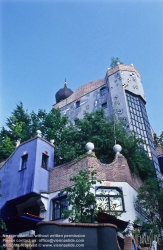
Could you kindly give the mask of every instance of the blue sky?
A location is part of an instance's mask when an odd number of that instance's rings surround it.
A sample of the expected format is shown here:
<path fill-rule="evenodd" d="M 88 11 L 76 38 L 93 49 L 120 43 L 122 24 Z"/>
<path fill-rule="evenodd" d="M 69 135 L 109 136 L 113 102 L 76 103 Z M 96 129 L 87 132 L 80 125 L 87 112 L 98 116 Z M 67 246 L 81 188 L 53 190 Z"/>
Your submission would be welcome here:
<path fill-rule="evenodd" d="M 33 109 L 36 113 L 40 109 L 50 110 L 55 102 L 55 93 L 63 86 L 65 77 L 70 88 L 74 91 L 80 86 L 90 81 L 104 78 L 107 69 L 110 65 L 110 57 L 119 57 L 124 64 L 133 64 L 140 73 L 147 101 L 147 109 L 149 120 L 151 125 L 158 135 L 163 131 L 163 76 L 163 0 L 127 0 L 54 0 L 16 1 L 0 0 L 0 94 L 0 126 L 4 125 L 7 118 L 18 103 L 22 101 L 25 107 L 30 113 Z"/>

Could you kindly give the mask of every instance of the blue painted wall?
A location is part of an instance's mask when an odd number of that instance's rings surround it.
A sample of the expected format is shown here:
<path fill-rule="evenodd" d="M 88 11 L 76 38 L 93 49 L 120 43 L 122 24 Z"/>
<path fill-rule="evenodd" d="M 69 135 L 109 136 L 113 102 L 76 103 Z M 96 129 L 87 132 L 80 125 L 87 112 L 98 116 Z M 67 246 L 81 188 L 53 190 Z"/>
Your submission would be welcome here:
<path fill-rule="evenodd" d="M 2 208 L 5 203 L 10 200 L 29 194 L 33 192 L 39 194 L 43 191 L 48 192 L 49 171 L 44 169 L 41 167 L 42 159 L 42 152 L 49 156 L 48 159 L 48 170 L 54 166 L 54 148 L 52 145 L 41 138 L 36 137 L 20 145 L 10 157 L 6 162 L 2 168 L 1 167 L 0 172 L 1 188 L 0 193 L 2 193 L 2 197 L 0 199 L 0 208 Z M 22 157 L 24 154 L 28 154 L 27 169 L 21 170 Z"/>

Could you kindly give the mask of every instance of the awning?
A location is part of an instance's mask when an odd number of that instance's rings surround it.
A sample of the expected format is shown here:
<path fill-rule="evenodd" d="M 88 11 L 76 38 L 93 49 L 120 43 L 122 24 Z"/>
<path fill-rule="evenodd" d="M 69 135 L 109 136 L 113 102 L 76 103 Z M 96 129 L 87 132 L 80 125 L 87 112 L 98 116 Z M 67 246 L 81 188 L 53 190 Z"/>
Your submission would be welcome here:
<path fill-rule="evenodd" d="M 108 214 L 103 212 L 99 212 L 97 216 L 96 221 L 98 221 L 98 223 L 110 223 L 115 225 L 120 229 L 123 231 L 124 231 L 128 224 L 128 221 L 124 221 L 116 218 L 115 216 L 111 215 Z M 138 225 L 134 224 L 134 226 L 135 228 L 140 227 Z"/>
<path fill-rule="evenodd" d="M 15 217 L 10 218 L 6 220 L 5 221 L 7 229 L 7 232 L 12 234 L 16 234 L 27 231 L 31 230 L 35 230 L 36 229 L 36 225 L 37 223 L 42 221 L 44 219 L 38 216 L 27 213 L 23 213 L 23 214 L 15 216 Z"/>

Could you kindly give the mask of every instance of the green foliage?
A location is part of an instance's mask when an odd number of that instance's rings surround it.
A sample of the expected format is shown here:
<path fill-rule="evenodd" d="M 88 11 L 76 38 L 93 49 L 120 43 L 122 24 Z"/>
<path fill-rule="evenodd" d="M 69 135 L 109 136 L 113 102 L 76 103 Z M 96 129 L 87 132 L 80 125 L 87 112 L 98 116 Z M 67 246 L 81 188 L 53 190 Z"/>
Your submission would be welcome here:
<path fill-rule="evenodd" d="M 76 222 L 87 223 L 91 222 L 91 215 L 90 204 L 93 203 L 94 205 L 94 214 L 95 216 L 97 212 L 96 207 L 96 202 L 95 195 L 91 192 L 94 190 L 94 186 L 97 182 L 96 176 L 96 171 L 86 170 L 80 170 L 78 174 L 73 177 L 69 180 L 73 182 L 74 186 L 69 187 L 64 189 L 62 192 L 67 192 L 67 201 L 68 201 L 71 208 L 70 210 L 65 210 L 63 213 L 63 218 L 69 218 L 70 223 L 71 222 Z"/>
<path fill-rule="evenodd" d="M 116 210 L 117 204 L 113 201 L 110 208 L 108 205 L 108 200 L 104 199 L 103 197 L 99 197 L 98 202 L 97 202 L 95 194 L 95 185 L 99 184 L 102 182 L 96 179 L 96 172 L 97 171 L 89 169 L 90 170 L 86 170 L 84 169 L 79 171 L 76 175 L 69 179 L 71 180 L 73 186 L 65 188 L 61 193 L 67 192 L 67 200 L 70 206 L 70 210 L 64 210 L 63 215 L 64 219 L 68 218 L 70 222 L 74 222 L 87 223 L 91 222 L 91 212 L 90 205 L 94 203 L 94 212 L 93 216 L 96 217 L 98 212 L 102 211 L 115 216 L 119 216 L 123 213 Z M 116 195 L 115 198 L 116 200 Z"/>
<path fill-rule="evenodd" d="M 14 148 L 13 141 L 6 135 L 5 137 L 1 137 L 1 135 L 0 136 L 1 138 L 0 139 L 1 142 L 0 147 L 0 161 L 2 161 L 8 158 L 9 156 L 10 155 L 11 155 L 14 150 L 15 146 Z"/>
<path fill-rule="evenodd" d="M 114 119 L 112 118 L 108 119 L 105 117 L 104 110 L 102 109 L 96 111 L 92 113 L 85 113 L 83 119 L 79 120 L 76 126 L 71 125 L 63 130 L 61 143 L 57 147 L 55 152 L 58 158 L 58 163 L 61 164 L 76 158 L 85 153 L 85 144 L 90 141 L 94 143 L 95 147 L 94 151 L 97 157 L 101 162 L 105 163 L 109 163 L 114 160 L 115 154 L 113 151 L 113 147 L 115 143 L 115 134 L 117 139 L 116 143 L 120 144 L 122 147 L 122 153 L 126 158 L 129 164 L 131 171 L 145 179 L 148 175 L 153 175 L 153 166 L 145 152 L 141 149 L 140 144 L 142 144 L 142 140 L 136 138 L 134 134 L 126 130 L 123 125 L 123 121 Z"/>
<path fill-rule="evenodd" d="M 75 126 L 70 122 L 68 122 L 68 118 L 65 116 L 62 117 L 59 109 L 53 109 L 48 113 L 44 110 L 39 110 L 38 113 L 32 112 L 29 114 L 24 110 L 22 102 L 16 106 L 11 115 L 7 120 L 6 124 L 6 128 L 3 127 L 0 132 L 1 145 L 0 146 L 0 161 L 2 161 L 9 157 L 14 150 L 17 140 L 21 138 L 21 143 L 35 136 L 38 129 L 41 130 L 43 138 L 47 140 L 54 139 L 55 149 L 55 157 L 56 165 L 59 165 L 77 158 L 85 153 L 85 144 L 90 141 L 95 144 L 95 154 L 100 161 L 104 163 L 111 163 L 114 159 L 115 155 L 112 149 L 115 143 L 115 135 L 116 137 L 116 143 L 120 144 L 123 149 L 122 153 L 126 158 L 129 164 L 131 171 L 139 175 L 143 178 L 153 174 L 152 170 L 152 166 L 147 156 L 139 146 L 142 141 L 134 136 L 135 135 L 125 129 L 123 125 L 123 121 L 113 118 L 106 118 L 103 109 L 90 113 L 85 113 L 83 119 L 78 121 L 77 125 Z"/>
<path fill-rule="evenodd" d="M 163 150 L 163 131 L 160 136 L 158 138 L 158 144 L 161 145 L 161 146 Z"/>
<path fill-rule="evenodd" d="M 143 226 L 150 232 L 154 234 L 156 234 L 160 233 L 160 230 L 163 229 L 163 188 L 162 190 L 163 185 L 163 181 L 155 178 L 149 177 L 139 189 L 137 198 L 138 203 L 145 212 L 147 217 L 147 221 L 143 222 Z"/>
<path fill-rule="evenodd" d="M 11 115 L 8 119 L 7 117 L 6 127 L 2 127 L 0 134 L 0 139 L 1 143 L 0 148 L 0 161 L 6 160 L 11 154 L 14 150 L 16 145 L 16 141 L 21 138 L 21 143 L 32 138 L 36 135 L 36 130 L 41 130 L 43 138 L 48 140 L 53 139 L 55 140 L 55 145 L 57 146 L 60 144 L 62 131 L 66 128 L 67 121 L 67 117 L 61 117 L 60 109 L 53 109 L 48 113 L 44 110 L 39 110 L 37 114 L 33 111 L 29 114 L 24 110 L 22 102 L 16 106 Z M 58 156 L 55 157 L 59 160 Z"/>
<path fill-rule="evenodd" d="M 0 218 L 0 232 L 7 231 L 6 225 L 4 221 Z"/>
<path fill-rule="evenodd" d="M 111 61 L 110 66 L 112 68 L 118 65 L 116 64 L 119 62 L 121 64 L 122 64 L 124 63 L 120 61 L 119 57 L 114 58 L 116 57 L 111 57 Z"/>
<path fill-rule="evenodd" d="M 156 147 L 161 146 L 163 151 L 163 131 L 160 136 L 157 136 L 157 134 L 155 132 L 153 136 L 154 138 L 154 142 Z"/>

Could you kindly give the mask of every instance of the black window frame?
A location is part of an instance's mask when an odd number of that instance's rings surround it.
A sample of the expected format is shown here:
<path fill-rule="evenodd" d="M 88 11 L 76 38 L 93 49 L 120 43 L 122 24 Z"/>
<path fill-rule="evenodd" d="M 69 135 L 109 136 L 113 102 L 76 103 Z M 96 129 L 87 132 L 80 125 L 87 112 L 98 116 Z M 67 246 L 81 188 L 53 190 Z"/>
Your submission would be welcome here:
<path fill-rule="evenodd" d="M 42 157 L 41 166 L 42 168 L 47 170 L 48 168 L 48 164 L 49 156 L 47 154 L 43 153 L 42 152 Z"/>
<path fill-rule="evenodd" d="M 21 157 L 22 158 L 21 163 L 21 170 L 23 170 L 27 168 L 28 156 L 28 154 L 26 154 Z"/>
<path fill-rule="evenodd" d="M 61 219 L 64 219 L 62 218 L 63 210 L 66 209 L 67 211 L 68 207 L 68 203 L 66 197 L 67 199 L 67 195 L 62 196 L 57 198 L 54 198 L 52 201 L 52 219 L 53 221 Z M 55 207 L 55 203 L 57 205 L 59 205 L 59 207 Z M 64 204 L 62 203 L 63 201 L 64 199 Z"/>
<path fill-rule="evenodd" d="M 106 210 L 110 212 L 116 211 L 114 212 L 125 212 L 125 206 L 124 202 L 123 191 L 118 187 L 111 187 L 103 186 L 99 186 L 96 190 L 97 193 L 97 190 L 102 189 L 115 190 L 119 192 L 119 195 L 115 195 L 103 194 L 96 194 L 96 197 L 108 197 L 108 204 L 109 210 Z M 114 198 L 112 197 L 117 198 L 115 197 L 120 198 L 121 198 L 121 205 L 122 209 L 118 209 L 120 210 L 117 209 L 113 210 L 110 209 L 111 205 L 111 203 L 112 199 L 109 198 Z"/>

